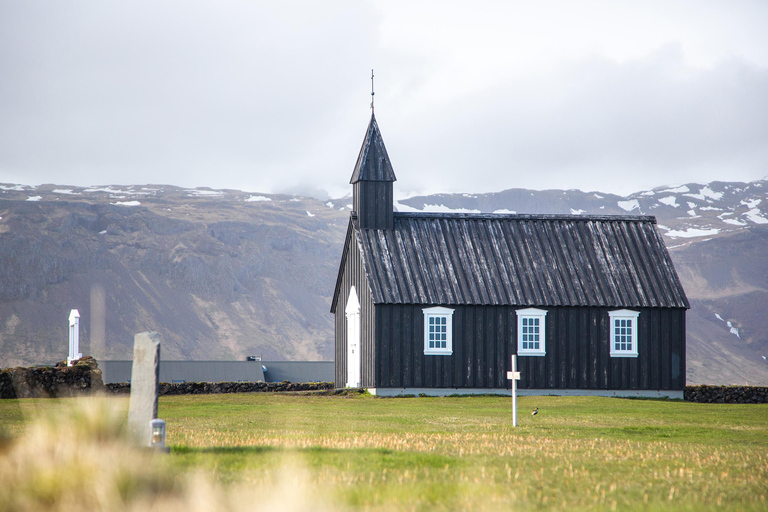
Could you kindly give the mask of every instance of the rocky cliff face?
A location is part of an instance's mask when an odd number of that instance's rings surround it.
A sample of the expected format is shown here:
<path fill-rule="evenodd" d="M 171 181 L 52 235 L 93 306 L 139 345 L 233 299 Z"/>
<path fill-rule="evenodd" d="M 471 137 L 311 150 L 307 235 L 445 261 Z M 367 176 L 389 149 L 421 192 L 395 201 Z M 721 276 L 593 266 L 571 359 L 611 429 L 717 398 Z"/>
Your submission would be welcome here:
<path fill-rule="evenodd" d="M 328 312 L 347 215 L 313 200 L 279 196 L 254 196 L 238 192 L 189 191 L 173 187 L 111 188 L 98 190 L 39 187 L 33 191 L 13 190 L 0 195 L 0 354 L 2 366 L 24 365 L 60 359 L 67 354 L 67 317 L 71 308 L 81 312 L 81 352 L 101 358 L 130 359 L 134 332 L 155 330 L 164 334 L 163 357 L 170 359 L 241 359 L 254 353 L 269 359 L 331 359 L 332 324 Z"/>
<path fill-rule="evenodd" d="M 133 334 L 154 329 L 164 334 L 163 359 L 242 359 L 249 355 L 261 355 L 270 360 L 333 359 L 333 324 L 329 309 L 349 213 L 349 198 L 323 202 L 307 198 L 161 186 L 91 188 L 0 185 L 0 367 L 50 363 L 67 357 L 67 319 L 71 308 L 80 310 L 81 352 L 103 359 L 131 359 Z M 396 204 L 400 210 L 612 214 L 640 213 L 655 215 L 694 308 L 688 314 L 688 383 L 768 384 L 768 298 L 768 182 L 692 185 L 647 191 L 625 197 L 594 192 L 513 190 L 481 195 L 460 194 L 413 197 Z"/>

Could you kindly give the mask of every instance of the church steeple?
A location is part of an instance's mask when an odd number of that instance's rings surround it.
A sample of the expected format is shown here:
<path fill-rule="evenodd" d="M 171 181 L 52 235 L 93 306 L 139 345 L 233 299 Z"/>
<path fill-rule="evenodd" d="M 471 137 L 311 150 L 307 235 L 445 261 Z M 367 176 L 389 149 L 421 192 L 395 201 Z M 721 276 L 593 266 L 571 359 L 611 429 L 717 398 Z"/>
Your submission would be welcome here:
<path fill-rule="evenodd" d="M 396 179 L 390 160 L 373 112 L 350 182 L 353 186 L 353 207 L 358 219 L 360 228 L 383 229 L 393 228 L 393 183 Z"/>

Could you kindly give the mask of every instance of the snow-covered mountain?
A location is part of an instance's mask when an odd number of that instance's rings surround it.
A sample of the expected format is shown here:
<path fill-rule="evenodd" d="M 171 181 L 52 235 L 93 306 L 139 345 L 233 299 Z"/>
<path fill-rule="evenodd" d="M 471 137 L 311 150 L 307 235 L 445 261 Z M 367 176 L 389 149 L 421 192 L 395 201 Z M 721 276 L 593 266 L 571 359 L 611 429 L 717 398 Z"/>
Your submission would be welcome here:
<path fill-rule="evenodd" d="M 523 189 L 511 189 L 496 193 L 480 194 L 442 194 L 426 196 L 415 196 L 400 200 L 396 203 L 397 211 L 527 213 L 599 214 L 619 215 L 624 214 L 656 215 L 661 233 L 669 240 L 698 239 L 737 232 L 751 226 L 768 224 L 768 181 L 756 181 L 751 183 L 737 183 L 715 182 L 704 185 L 698 184 L 688 184 L 675 187 L 663 187 L 636 193 L 626 197 L 596 192 L 584 192 L 577 190 L 556 190 L 534 191 Z"/>
<path fill-rule="evenodd" d="M 231 359 L 259 353 L 273 359 L 319 359 L 332 357 L 333 317 L 328 313 L 351 204 L 349 197 L 324 201 L 300 197 L 203 188 L 189 189 L 162 185 L 85 187 L 46 185 L 35 187 L 0 184 L 0 366 L 47 363 L 66 357 L 66 321 L 71 307 L 81 310 L 81 351 L 113 359 L 130 358 L 133 333 L 149 329 L 163 332 L 165 359 Z M 768 383 L 768 181 L 747 183 L 718 182 L 659 188 L 624 197 L 598 192 L 514 189 L 490 194 L 442 194 L 399 199 L 397 210 L 472 212 L 655 215 L 692 305 L 688 318 L 688 383 Z"/>

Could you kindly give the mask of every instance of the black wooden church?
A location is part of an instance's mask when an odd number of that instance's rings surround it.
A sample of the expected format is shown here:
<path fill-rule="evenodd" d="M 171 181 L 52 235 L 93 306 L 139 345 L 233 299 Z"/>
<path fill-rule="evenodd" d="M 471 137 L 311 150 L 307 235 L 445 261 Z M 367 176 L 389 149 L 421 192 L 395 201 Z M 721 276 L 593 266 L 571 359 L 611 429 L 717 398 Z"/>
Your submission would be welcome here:
<path fill-rule="evenodd" d="M 690 306 L 652 216 L 521 215 L 430 213 L 401 213 L 393 211 L 393 183 L 396 179 L 376 119 L 372 117 L 352 175 L 353 205 L 331 308 L 335 318 L 335 386 L 364 387 L 376 395 L 406 394 L 509 393 L 510 356 L 516 353 L 522 378 L 517 384 L 521 394 L 580 394 L 681 397 L 685 385 L 686 311 Z"/>

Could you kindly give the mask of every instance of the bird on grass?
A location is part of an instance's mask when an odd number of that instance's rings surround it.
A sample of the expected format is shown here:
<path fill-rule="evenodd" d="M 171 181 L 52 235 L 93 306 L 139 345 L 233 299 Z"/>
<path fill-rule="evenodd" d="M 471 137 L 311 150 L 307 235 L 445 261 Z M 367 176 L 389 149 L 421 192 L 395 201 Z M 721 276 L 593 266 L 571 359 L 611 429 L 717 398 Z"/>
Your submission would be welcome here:
<path fill-rule="evenodd" d="M 538 407 L 536 407 L 531 413 L 532 416 L 534 416 L 538 414 Z"/>

